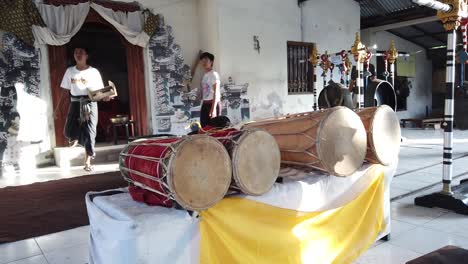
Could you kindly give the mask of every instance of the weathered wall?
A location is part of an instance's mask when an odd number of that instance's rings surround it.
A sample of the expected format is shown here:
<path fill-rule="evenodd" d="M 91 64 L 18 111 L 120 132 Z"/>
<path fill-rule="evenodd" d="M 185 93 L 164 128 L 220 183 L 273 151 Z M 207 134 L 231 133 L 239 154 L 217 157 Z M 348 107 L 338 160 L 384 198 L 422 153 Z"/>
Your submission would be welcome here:
<path fill-rule="evenodd" d="M 391 40 L 395 40 L 395 46 L 398 51 L 410 53 L 411 55 L 416 57 L 416 76 L 413 78 L 409 78 L 412 84 L 409 97 L 407 99 L 407 111 L 399 111 L 397 115 L 401 118 L 418 118 L 425 117 L 426 113 L 426 107 L 428 107 L 429 111 L 432 109 L 432 62 L 427 59 L 425 50 L 421 47 L 398 37 L 388 32 L 378 32 L 374 33 L 364 30 L 362 33 L 362 37 L 365 44 L 370 45 L 376 44 L 381 49 L 388 49 L 390 44 Z M 372 62 L 375 63 L 375 57 Z"/>
<path fill-rule="evenodd" d="M 349 49 L 353 42 L 355 33 L 359 28 L 360 14 L 359 5 L 352 1 L 341 0 L 323 1 L 308 1 L 304 4 L 302 12 L 303 23 L 303 31 L 301 31 L 301 9 L 295 0 L 261 0 L 255 1 L 241 0 L 237 1 L 219 0 L 219 20 L 220 72 L 223 82 L 231 77 L 238 83 L 249 83 L 249 94 L 252 119 L 288 113 L 311 111 L 313 103 L 313 95 L 288 95 L 287 88 L 287 41 L 299 41 L 314 42 L 318 43 L 319 53 L 327 50 L 335 52 L 345 49 Z M 254 50 L 253 39 L 254 35 L 259 36 L 260 44 L 260 53 Z M 319 93 L 322 88 L 321 73 L 318 69 L 317 74 L 318 80 L 317 85 Z M 335 70 L 335 78 L 339 79 L 339 73 Z M 339 10 L 333 7 L 342 6 Z"/>

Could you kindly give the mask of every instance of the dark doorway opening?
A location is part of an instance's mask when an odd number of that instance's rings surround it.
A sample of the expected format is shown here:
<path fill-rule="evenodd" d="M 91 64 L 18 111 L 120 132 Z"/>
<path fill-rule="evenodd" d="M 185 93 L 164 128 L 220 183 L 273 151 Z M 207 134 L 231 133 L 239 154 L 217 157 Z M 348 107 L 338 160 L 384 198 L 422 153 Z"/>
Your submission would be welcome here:
<path fill-rule="evenodd" d="M 114 30 L 105 25 L 97 23 L 85 23 L 78 33 L 74 36 L 69 44 L 67 44 L 68 56 L 68 66 L 74 65 L 73 54 L 73 48 L 77 46 L 82 45 L 89 49 L 89 64 L 100 71 L 104 84 L 107 85 L 109 80 L 115 84 L 118 92 L 118 96 L 109 102 L 99 102 L 98 107 L 99 111 L 96 143 L 111 142 L 113 138 L 111 118 L 117 115 L 130 115 L 129 88 L 126 49 L 120 35 Z M 123 136 L 126 133 L 118 133 Z"/>

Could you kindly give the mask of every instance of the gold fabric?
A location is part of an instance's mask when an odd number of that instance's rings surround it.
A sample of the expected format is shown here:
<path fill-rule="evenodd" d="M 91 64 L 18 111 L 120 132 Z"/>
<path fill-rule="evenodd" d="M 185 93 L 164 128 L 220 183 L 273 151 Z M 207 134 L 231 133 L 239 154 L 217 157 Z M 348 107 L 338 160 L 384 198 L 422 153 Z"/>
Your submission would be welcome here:
<path fill-rule="evenodd" d="M 0 0 L 0 30 L 12 33 L 18 38 L 28 44 L 32 46 L 34 45 L 34 37 L 32 31 L 32 25 L 36 25 L 44 27 L 46 26 L 41 16 L 34 3 L 30 0 Z"/>
<path fill-rule="evenodd" d="M 200 263 L 219 263 L 292 264 L 301 263 L 334 264 L 351 263 L 360 255 L 367 250 L 376 239 L 379 233 L 385 229 L 384 216 L 384 174 L 380 166 L 368 172 L 375 175 L 375 180 L 356 199 L 340 208 L 319 212 L 301 212 L 279 208 L 246 199 L 235 197 L 225 198 L 215 206 L 201 213 L 200 231 L 201 239 Z"/>
<path fill-rule="evenodd" d="M 150 12 L 145 22 L 143 29 L 144 32 L 148 34 L 148 36 L 152 37 L 156 30 L 158 22 L 158 16 Z"/>

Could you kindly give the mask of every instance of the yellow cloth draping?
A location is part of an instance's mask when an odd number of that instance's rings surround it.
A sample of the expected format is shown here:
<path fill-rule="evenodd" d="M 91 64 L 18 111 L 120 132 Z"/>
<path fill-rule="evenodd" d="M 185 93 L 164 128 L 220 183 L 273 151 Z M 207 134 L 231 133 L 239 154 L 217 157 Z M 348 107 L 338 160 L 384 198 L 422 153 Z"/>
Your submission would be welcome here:
<path fill-rule="evenodd" d="M 371 246 L 379 234 L 385 227 L 383 216 L 384 212 L 384 172 L 379 166 L 368 172 L 374 175 L 374 179 L 367 189 L 351 202 L 339 208 L 321 212 L 302 212 L 284 209 L 242 198 L 234 197 L 224 199 L 215 206 L 201 213 L 200 229 L 201 241 L 200 263 L 204 264 L 231 263 L 255 264 L 290 263 L 350 263 Z"/>

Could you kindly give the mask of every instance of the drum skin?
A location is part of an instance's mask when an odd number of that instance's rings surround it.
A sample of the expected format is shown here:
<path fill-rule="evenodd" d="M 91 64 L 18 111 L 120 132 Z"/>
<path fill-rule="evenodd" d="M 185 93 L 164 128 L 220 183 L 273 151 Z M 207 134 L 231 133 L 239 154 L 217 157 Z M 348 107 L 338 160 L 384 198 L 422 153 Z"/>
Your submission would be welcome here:
<path fill-rule="evenodd" d="M 368 144 L 367 149 L 366 160 L 372 163 L 385 165 L 389 165 L 398 157 L 401 141 L 401 131 L 398 117 L 394 111 L 388 105 L 381 105 L 383 106 L 367 108 L 356 110 L 357 113 L 360 117 L 367 131 L 367 140 Z"/>
<path fill-rule="evenodd" d="M 219 140 L 226 148 L 231 156 L 233 169 L 233 180 L 231 184 L 232 189 L 239 190 L 243 193 L 254 196 L 258 196 L 268 192 L 276 181 L 279 174 L 281 162 L 281 156 L 279 148 L 274 137 L 264 130 L 258 129 L 254 129 L 241 131 L 234 129 L 226 129 L 228 130 L 215 131 L 208 134 Z"/>
<path fill-rule="evenodd" d="M 237 147 L 233 149 L 232 155 L 233 171 L 233 178 L 236 184 L 244 193 L 255 196 L 264 194 L 272 188 L 279 174 L 281 162 L 281 156 L 279 148 L 274 137 L 264 130 L 257 129 L 253 130 L 248 130 L 243 132 L 238 141 Z"/>
<path fill-rule="evenodd" d="M 182 138 L 152 139 L 144 140 L 130 144 L 121 152 L 121 171 L 125 178 L 140 187 L 166 194 L 168 198 L 174 199 L 180 205 L 188 210 L 202 210 L 213 206 L 223 198 L 227 192 L 232 178 L 232 167 L 230 157 L 223 145 L 216 140 L 204 135 L 195 135 Z M 157 159 L 161 159 L 158 163 Z"/>
<path fill-rule="evenodd" d="M 350 176 L 362 166 L 366 154 L 367 138 L 365 129 L 358 115 L 351 110 L 345 107 L 340 106 L 322 111 L 312 112 L 280 117 L 275 119 L 263 120 L 246 124 L 243 128 L 261 128 L 269 132 L 276 140 L 281 152 L 281 159 L 283 165 L 317 169 L 336 176 Z"/>

